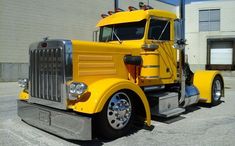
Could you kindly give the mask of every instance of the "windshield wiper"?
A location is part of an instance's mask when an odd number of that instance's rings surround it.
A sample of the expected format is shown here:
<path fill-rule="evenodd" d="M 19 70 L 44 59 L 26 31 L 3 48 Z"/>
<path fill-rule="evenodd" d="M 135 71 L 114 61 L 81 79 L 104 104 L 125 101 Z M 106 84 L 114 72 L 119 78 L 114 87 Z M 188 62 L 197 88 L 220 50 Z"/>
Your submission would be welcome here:
<path fill-rule="evenodd" d="M 160 40 L 168 25 L 170 21 L 168 20 L 166 25 L 165 25 L 163 30 L 162 30 L 161 34 L 158 39 L 159 40 Z"/>
<path fill-rule="evenodd" d="M 121 45 L 122 43 L 122 42 L 118 36 L 117 35 L 115 31 L 114 30 L 114 26 L 113 28 L 113 32 L 112 32 L 115 36 L 119 42 Z"/>

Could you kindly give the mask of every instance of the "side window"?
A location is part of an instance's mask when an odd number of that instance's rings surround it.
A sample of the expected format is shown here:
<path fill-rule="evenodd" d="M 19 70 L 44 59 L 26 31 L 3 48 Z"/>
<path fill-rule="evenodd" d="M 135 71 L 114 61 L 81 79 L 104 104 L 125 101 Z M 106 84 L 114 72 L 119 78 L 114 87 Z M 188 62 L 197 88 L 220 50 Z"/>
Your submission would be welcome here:
<path fill-rule="evenodd" d="M 113 30 L 111 26 L 107 26 L 109 27 L 103 27 L 101 31 L 101 34 L 99 34 L 103 36 L 100 37 L 100 41 L 102 42 L 105 42 L 111 40 L 112 38 L 112 32 Z"/>
<path fill-rule="evenodd" d="M 149 32 L 148 35 L 148 39 L 159 40 L 170 40 L 170 21 L 164 20 L 151 19 L 150 22 Z"/>

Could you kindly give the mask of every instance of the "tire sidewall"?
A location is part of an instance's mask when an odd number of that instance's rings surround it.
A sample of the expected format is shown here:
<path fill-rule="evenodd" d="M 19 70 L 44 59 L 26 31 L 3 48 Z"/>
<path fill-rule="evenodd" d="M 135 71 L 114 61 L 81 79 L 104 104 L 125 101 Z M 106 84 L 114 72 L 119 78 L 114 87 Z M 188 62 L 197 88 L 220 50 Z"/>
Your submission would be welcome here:
<path fill-rule="evenodd" d="M 211 102 L 213 106 L 215 106 L 219 104 L 220 104 L 221 100 L 221 95 L 218 100 L 215 100 L 214 97 L 214 91 L 213 91 L 215 84 L 215 83 L 218 79 L 221 85 L 221 93 L 222 95 L 222 91 L 223 85 L 221 77 L 219 77 L 218 75 L 214 78 L 211 91 L 212 95 L 211 96 Z"/>
<path fill-rule="evenodd" d="M 98 131 L 95 133 L 99 133 L 98 134 L 97 136 L 105 139 L 113 139 L 118 138 L 122 136 L 127 135 L 130 131 L 133 125 L 133 121 L 135 116 L 135 108 L 134 104 L 133 99 L 130 94 L 129 94 L 126 92 L 124 92 L 129 97 L 131 104 L 131 116 L 126 126 L 121 129 L 114 129 L 110 124 L 108 120 L 108 117 L 107 112 L 109 103 L 114 95 L 119 92 L 123 92 L 123 91 L 119 91 L 115 93 L 108 99 L 108 100 L 105 105 L 102 111 L 98 114 L 97 119 L 97 123 L 95 123 Z"/>

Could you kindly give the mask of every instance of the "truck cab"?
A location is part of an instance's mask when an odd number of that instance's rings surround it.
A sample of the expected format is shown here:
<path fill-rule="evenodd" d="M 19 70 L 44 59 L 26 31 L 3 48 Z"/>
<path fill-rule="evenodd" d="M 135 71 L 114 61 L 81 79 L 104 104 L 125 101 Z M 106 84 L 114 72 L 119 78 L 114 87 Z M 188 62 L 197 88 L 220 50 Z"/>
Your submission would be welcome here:
<path fill-rule="evenodd" d="M 55 40 L 46 39 L 42 41 L 31 44 L 29 50 L 30 59 L 29 62 L 29 78 L 20 80 L 19 83 L 23 89 L 19 95 L 18 106 L 18 115 L 26 122 L 36 127 L 68 139 L 85 140 L 91 140 L 96 135 L 113 139 L 127 134 L 138 117 L 142 117 L 143 121 L 147 126 L 151 126 L 151 115 L 161 116 L 166 118 L 176 116 L 185 111 L 185 107 L 195 104 L 199 101 L 215 105 L 219 103 L 220 99 L 224 93 L 224 86 L 223 79 L 218 71 L 198 71 L 194 73 L 187 67 L 181 65 L 182 59 L 176 54 L 181 54 L 183 43 L 178 37 L 178 32 L 182 29 L 176 15 L 170 12 L 152 9 L 150 6 L 142 5 L 139 10 L 130 6 L 128 11 L 123 11 L 119 9 L 115 12 L 109 12 L 109 15 L 102 15 L 104 18 L 99 21 L 97 25 L 100 29 L 98 42 L 92 42 L 76 40 L 67 40 L 63 39 Z"/>

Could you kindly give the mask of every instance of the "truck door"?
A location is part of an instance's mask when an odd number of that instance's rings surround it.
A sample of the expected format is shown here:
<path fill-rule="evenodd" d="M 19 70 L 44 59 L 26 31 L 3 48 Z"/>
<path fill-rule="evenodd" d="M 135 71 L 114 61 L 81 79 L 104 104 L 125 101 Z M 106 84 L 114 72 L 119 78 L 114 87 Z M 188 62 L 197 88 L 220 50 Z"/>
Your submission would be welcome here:
<path fill-rule="evenodd" d="M 173 21 L 169 20 L 171 19 L 159 18 L 151 18 L 149 26 L 148 39 L 149 40 L 158 44 L 158 49 L 156 49 L 156 51 L 159 55 L 159 75 L 160 79 L 166 79 L 173 78 L 175 73 L 176 73 L 176 69 L 177 65 L 176 60 L 176 50 L 172 47 L 174 42 L 173 39 Z"/>

